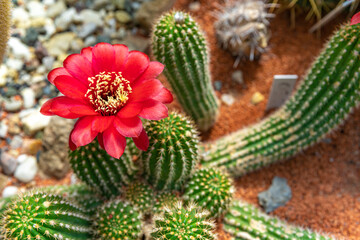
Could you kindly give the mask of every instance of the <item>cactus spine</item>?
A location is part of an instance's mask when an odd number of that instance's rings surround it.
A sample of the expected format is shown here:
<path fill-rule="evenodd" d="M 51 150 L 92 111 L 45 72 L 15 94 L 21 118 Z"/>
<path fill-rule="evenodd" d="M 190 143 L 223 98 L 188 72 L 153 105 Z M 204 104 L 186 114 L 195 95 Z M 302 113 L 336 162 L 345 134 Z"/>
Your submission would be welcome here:
<path fill-rule="evenodd" d="M 215 224 L 210 220 L 208 218 L 208 212 L 200 209 L 200 208 L 193 204 L 190 204 L 184 208 L 181 202 L 177 202 L 173 207 L 168 207 L 164 208 L 164 212 L 156 217 L 155 222 L 155 227 L 153 233 L 151 234 L 153 238 L 159 240 L 176 239 L 193 240 L 191 239 L 204 240 L 211 240 L 216 239 L 216 235 L 214 233 Z"/>
<path fill-rule="evenodd" d="M 123 239 L 134 240 L 141 239 L 142 233 L 141 228 L 142 224 L 141 219 L 141 215 L 130 205 L 119 200 L 115 200 L 107 203 L 98 210 L 97 216 L 95 222 L 95 231 L 97 235 L 97 239 L 107 240 L 108 239 Z"/>
<path fill-rule="evenodd" d="M 202 169 L 195 172 L 195 173 L 185 188 L 185 192 L 183 198 L 188 201 L 192 201 L 197 203 L 201 207 L 209 211 L 211 217 L 218 217 L 222 215 L 227 209 L 229 205 L 232 198 L 233 190 L 232 186 L 231 181 L 226 173 L 224 173 L 218 169 Z"/>
<path fill-rule="evenodd" d="M 128 201 L 142 213 L 146 214 L 151 212 L 153 206 L 154 196 L 154 191 L 148 185 L 141 182 L 135 182 L 127 187 L 125 191 L 125 199 Z"/>
<path fill-rule="evenodd" d="M 161 213 L 166 206 L 170 207 L 174 206 L 177 202 L 177 197 L 175 194 L 168 192 L 163 192 L 156 195 L 155 201 L 153 209 L 153 213 Z"/>
<path fill-rule="evenodd" d="M 210 128 L 216 120 L 218 113 L 219 104 L 212 86 L 209 69 L 209 63 L 207 51 L 206 41 L 198 25 L 188 14 L 181 12 L 172 12 L 162 16 L 154 28 L 152 48 L 156 59 L 166 65 L 164 72 L 184 110 L 194 119 L 199 129 L 204 131 Z"/>
<path fill-rule="evenodd" d="M 130 152 L 129 147 L 125 148 L 125 152 L 120 159 L 116 159 L 107 154 L 98 144 L 96 140 L 88 145 L 79 148 L 69 153 L 70 162 L 75 173 L 81 180 L 108 198 L 120 195 L 122 186 L 130 183 L 136 173 L 136 169 L 134 166 Z"/>
<path fill-rule="evenodd" d="M 230 234 L 233 240 L 253 239 L 274 240 L 286 240 L 290 239 L 313 240 L 331 240 L 331 237 L 323 236 L 315 232 L 298 227 L 292 226 L 283 221 L 282 221 L 277 218 L 268 216 L 252 205 L 236 199 L 232 204 L 224 219 L 224 230 Z"/>
<path fill-rule="evenodd" d="M 292 98 L 288 100 L 284 106 L 271 116 L 256 125 L 234 133 L 215 142 L 207 144 L 202 154 L 202 164 L 206 166 L 224 166 L 232 172 L 236 177 L 279 160 L 292 156 L 318 141 L 344 121 L 350 111 L 359 104 L 360 96 L 360 78 L 359 74 L 360 64 L 358 60 L 360 51 L 360 42 L 358 35 L 360 28 L 360 24 L 354 25 L 344 25 L 338 30 L 328 43 L 326 48 L 317 59 L 303 82 Z"/>
<path fill-rule="evenodd" d="M 3 56 L 5 52 L 8 40 L 10 36 L 11 16 L 11 1 L 7 0 L 0 0 L 0 23 L 1 21 L 0 28 L 0 64 L 1 64 L 3 60 Z"/>
<path fill-rule="evenodd" d="M 89 239 L 91 236 L 91 225 L 90 218 L 87 211 L 78 206 L 67 201 L 62 197 L 58 195 L 49 194 L 41 192 L 35 192 L 33 193 L 28 193 L 11 203 L 8 208 L 4 213 L 1 226 L 5 239 L 73 239 Z"/>
<path fill-rule="evenodd" d="M 169 117 L 158 121 L 149 122 L 146 127 L 149 138 L 149 151 L 143 152 L 141 156 L 147 181 L 158 190 L 165 190 L 179 189 L 190 175 L 193 171 L 196 165 L 198 156 L 198 143 L 199 141 L 197 133 L 190 120 L 176 113 L 170 113 Z"/>

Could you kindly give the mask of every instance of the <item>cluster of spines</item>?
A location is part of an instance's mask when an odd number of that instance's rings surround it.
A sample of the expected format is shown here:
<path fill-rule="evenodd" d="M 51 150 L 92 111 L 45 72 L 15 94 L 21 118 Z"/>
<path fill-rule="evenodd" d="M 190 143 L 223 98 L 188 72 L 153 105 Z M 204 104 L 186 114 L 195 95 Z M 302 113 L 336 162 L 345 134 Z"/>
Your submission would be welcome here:
<path fill-rule="evenodd" d="M 107 203 L 97 210 L 98 211 L 95 222 L 95 229 L 96 239 L 101 239 L 105 240 L 109 239 L 130 240 L 134 240 L 141 239 L 142 233 L 142 227 L 141 214 L 132 206 L 128 203 L 120 200 L 114 200 Z"/>
<path fill-rule="evenodd" d="M 285 105 L 271 116 L 252 127 L 241 130 L 219 140 L 204 147 L 202 164 L 206 166 L 226 166 L 235 176 L 239 176 L 273 162 L 284 159 L 294 155 L 300 151 L 317 142 L 343 122 L 352 109 L 358 105 L 360 98 L 360 64 L 358 60 L 360 52 L 360 41 L 358 37 L 360 25 L 345 25 L 341 27 L 328 43 L 326 48 L 318 58 L 293 97 L 287 101 Z"/>
<path fill-rule="evenodd" d="M 231 181 L 227 173 L 219 169 L 210 168 L 208 169 L 201 169 L 194 173 L 193 177 L 191 179 L 187 184 L 185 188 L 185 192 L 183 198 L 187 201 L 193 201 L 199 206 L 209 211 L 211 217 L 219 217 L 223 215 L 227 210 L 232 199 L 232 195 L 234 191 Z"/>
<path fill-rule="evenodd" d="M 143 214 L 147 214 L 151 212 L 153 206 L 154 200 L 154 192 L 152 188 L 148 185 L 139 181 L 135 182 L 127 187 L 126 186 L 125 193 L 125 199 L 130 202 L 133 206 L 137 208 L 139 212 Z"/>
<path fill-rule="evenodd" d="M 161 192 L 156 195 L 152 212 L 155 214 L 161 213 L 166 206 L 171 207 L 175 205 L 177 203 L 178 199 L 177 195 L 175 193 L 167 192 Z"/>
<path fill-rule="evenodd" d="M 168 117 L 162 120 L 149 122 L 146 127 L 149 138 L 149 147 L 148 151 L 142 153 L 141 157 L 143 165 L 145 178 L 155 188 L 159 190 L 171 190 L 181 188 L 186 180 L 190 177 L 198 161 L 198 145 L 199 141 L 198 134 L 191 121 L 187 118 L 177 113 L 170 113 Z"/>
<path fill-rule="evenodd" d="M 4 53 L 5 53 L 8 40 L 10 36 L 11 18 L 11 1 L 7 0 L 0 0 L 0 23 L 1 21 L 0 28 L 0 65 L 2 62 Z"/>
<path fill-rule="evenodd" d="M 203 210 L 194 204 L 191 203 L 184 207 L 182 202 L 178 202 L 172 207 L 165 207 L 163 212 L 155 217 L 155 226 L 151 235 L 154 239 L 163 240 L 172 239 L 205 240 L 211 240 L 216 239 L 215 229 L 215 225 L 213 221 L 209 219 L 209 213 L 205 210 Z"/>
<path fill-rule="evenodd" d="M 292 239 L 311 240 L 330 240 L 334 238 L 325 236 L 315 232 L 305 229 L 287 224 L 287 223 L 278 219 L 278 218 L 267 215 L 252 205 L 236 199 L 232 204 L 227 214 L 226 214 L 223 222 L 224 230 L 230 234 L 233 240 L 254 239 L 288 240 Z"/>
<path fill-rule="evenodd" d="M 104 196 L 110 198 L 113 196 L 117 196 L 121 194 L 122 187 L 131 183 L 137 171 L 134 165 L 131 153 L 130 154 L 129 146 L 126 147 L 123 155 L 118 159 L 116 159 L 107 154 L 105 150 L 102 149 L 95 139 L 93 142 L 85 146 L 79 148 L 69 154 L 71 164 L 74 171 L 79 178 Z"/>
<path fill-rule="evenodd" d="M 1 228 L 6 239 L 65 239 L 63 240 L 88 239 L 91 237 L 91 219 L 87 210 L 66 200 L 62 196 L 41 192 L 30 192 L 20 197 L 10 204 L 9 204 L 8 208 L 3 214 L 3 218 L 1 222 Z"/>
<path fill-rule="evenodd" d="M 212 86 L 209 69 L 209 65 L 208 52 L 205 39 L 202 32 L 196 22 L 187 14 L 183 12 L 178 11 L 168 13 L 162 16 L 154 28 L 152 47 L 155 56 L 157 60 L 165 64 L 165 68 L 164 72 L 184 110 L 193 118 L 200 130 L 204 131 L 210 128 L 217 120 L 219 104 Z"/>

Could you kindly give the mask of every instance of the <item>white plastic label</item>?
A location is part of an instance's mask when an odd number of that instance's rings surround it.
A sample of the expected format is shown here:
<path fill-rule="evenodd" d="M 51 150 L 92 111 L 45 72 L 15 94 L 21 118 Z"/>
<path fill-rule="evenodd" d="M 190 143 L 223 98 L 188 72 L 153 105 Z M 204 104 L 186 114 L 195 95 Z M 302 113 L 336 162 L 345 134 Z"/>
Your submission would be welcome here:
<path fill-rule="evenodd" d="M 275 75 L 273 81 L 270 93 L 270 96 L 267 105 L 266 110 L 270 110 L 271 109 L 280 107 L 290 96 L 295 86 L 296 80 L 297 82 L 298 76 L 296 75 Z"/>

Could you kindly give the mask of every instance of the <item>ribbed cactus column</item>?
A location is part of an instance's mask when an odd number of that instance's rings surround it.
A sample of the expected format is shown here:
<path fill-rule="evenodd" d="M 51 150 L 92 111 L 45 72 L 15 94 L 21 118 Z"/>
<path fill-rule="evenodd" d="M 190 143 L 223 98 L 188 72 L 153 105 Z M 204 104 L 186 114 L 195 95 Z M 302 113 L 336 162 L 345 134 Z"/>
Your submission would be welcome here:
<path fill-rule="evenodd" d="M 0 65 L 2 62 L 4 53 L 5 53 L 7 42 L 10 36 L 11 16 L 11 4 L 12 4 L 10 0 L 0 0 L 0 49 Z"/>
<path fill-rule="evenodd" d="M 165 68 L 164 72 L 174 91 L 179 101 L 188 115 L 194 119 L 200 130 L 204 131 L 208 129 L 213 125 L 217 118 L 219 105 L 211 83 L 207 50 L 206 41 L 198 25 L 187 13 L 178 12 L 172 12 L 162 16 L 154 28 L 152 48 L 155 56 L 157 60 L 165 64 Z"/>
<path fill-rule="evenodd" d="M 291 239 L 306 240 L 330 240 L 334 238 L 321 235 L 310 230 L 290 225 L 285 222 L 280 220 L 277 218 L 267 215 L 252 205 L 239 200 L 235 200 L 229 210 L 224 219 L 223 226 L 224 230 L 230 234 L 233 240 L 253 239 L 272 240 L 287 240 Z"/>
<path fill-rule="evenodd" d="M 80 147 L 74 151 L 70 152 L 69 156 L 71 165 L 74 171 L 79 178 L 93 188 L 108 198 L 120 195 L 122 190 L 122 186 L 130 184 L 132 182 L 133 178 L 137 171 L 132 160 L 132 156 L 129 149 L 132 148 L 130 141 L 127 141 L 128 145 L 120 159 L 116 159 L 107 154 L 99 145 L 96 140 L 86 146 Z"/>
<path fill-rule="evenodd" d="M 317 142 L 343 122 L 351 110 L 358 105 L 360 98 L 360 63 L 359 59 L 360 47 L 360 24 L 355 25 L 344 25 L 337 31 L 328 43 L 325 49 L 315 62 L 295 94 L 284 106 L 271 116 L 254 126 L 241 130 L 212 143 L 205 145 L 202 154 L 202 164 L 206 166 L 226 166 L 236 177 L 263 166 L 289 157 Z"/>
<path fill-rule="evenodd" d="M 58 195 L 49 194 L 42 192 L 36 192 L 32 193 L 29 193 L 21 197 L 10 204 L 7 210 L 3 213 L 3 217 L 0 226 L 5 237 L 5 239 L 69 239 L 78 240 L 91 238 L 91 219 L 88 213 L 88 211 L 70 202 Z"/>

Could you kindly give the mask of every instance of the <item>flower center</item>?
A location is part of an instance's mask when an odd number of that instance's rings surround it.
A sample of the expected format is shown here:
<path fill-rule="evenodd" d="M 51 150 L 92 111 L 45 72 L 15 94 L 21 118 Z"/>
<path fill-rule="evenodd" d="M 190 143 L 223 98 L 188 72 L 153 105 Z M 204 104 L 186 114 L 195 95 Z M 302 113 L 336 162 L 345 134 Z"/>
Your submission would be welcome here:
<path fill-rule="evenodd" d="M 122 77 L 121 71 L 117 73 L 113 72 L 102 72 L 92 77 L 88 77 L 89 87 L 87 92 L 85 95 L 93 106 L 95 110 L 100 113 L 104 116 L 114 115 L 125 105 L 129 98 L 129 95 L 132 91 L 129 81 Z"/>

